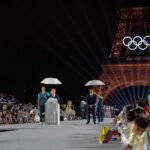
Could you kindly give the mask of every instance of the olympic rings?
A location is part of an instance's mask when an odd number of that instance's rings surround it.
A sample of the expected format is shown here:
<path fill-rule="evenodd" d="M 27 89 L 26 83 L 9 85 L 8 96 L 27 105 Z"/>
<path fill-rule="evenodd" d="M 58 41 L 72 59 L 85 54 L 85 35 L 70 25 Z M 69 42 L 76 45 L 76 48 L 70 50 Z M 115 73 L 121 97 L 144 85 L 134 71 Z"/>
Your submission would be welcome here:
<path fill-rule="evenodd" d="M 128 49 L 133 51 L 137 49 L 137 48 L 141 50 L 146 50 L 150 45 L 149 41 L 150 43 L 150 36 L 146 36 L 143 38 L 139 36 L 135 36 L 133 39 L 129 36 L 127 36 L 123 38 L 123 45 L 127 47 L 128 47 Z"/>

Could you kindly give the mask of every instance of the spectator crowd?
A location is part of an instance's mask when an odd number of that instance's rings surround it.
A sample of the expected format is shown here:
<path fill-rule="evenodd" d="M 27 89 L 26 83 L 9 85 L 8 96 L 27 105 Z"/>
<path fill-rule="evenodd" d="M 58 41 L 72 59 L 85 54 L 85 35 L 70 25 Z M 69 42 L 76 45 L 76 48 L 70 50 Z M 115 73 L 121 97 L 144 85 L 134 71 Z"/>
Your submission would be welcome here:
<path fill-rule="evenodd" d="M 35 106 L 30 103 L 29 104 L 25 104 L 18 102 L 20 101 L 16 102 L 15 99 L 5 98 L 0 98 L 0 124 L 15 124 L 32 123 L 37 122 L 37 115 L 38 111 L 35 107 Z"/>
<path fill-rule="evenodd" d="M 34 107 L 33 105 L 21 104 L 14 104 L 12 105 L 4 104 L 0 106 L 1 107 L 0 114 L 0 124 L 17 124 L 21 123 L 19 124 L 28 123 L 35 123 L 36 121 L 35 116 L 36 118 L 36 111 L 37 111 Z"/>

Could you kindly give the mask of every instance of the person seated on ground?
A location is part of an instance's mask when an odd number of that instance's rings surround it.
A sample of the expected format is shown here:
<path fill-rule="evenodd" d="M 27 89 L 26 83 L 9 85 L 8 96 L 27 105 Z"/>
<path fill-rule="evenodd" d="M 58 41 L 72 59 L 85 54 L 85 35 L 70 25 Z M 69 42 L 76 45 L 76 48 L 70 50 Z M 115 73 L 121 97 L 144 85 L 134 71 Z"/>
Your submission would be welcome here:
<path fill-rule="evenodd" d="M 63 121 L 65 120 L 66 115 L 65 111 L 66 107 L 66 104 L 61 104 L 60 107 L 60 120 Z"/>
<path fill-rule="evenodd" d="M 5 109 L 2 113 L 2 116 L 3 124 L 6 124 L 7 123 L 6 120 L 7 111 Z"/>
<path fill-rule="evenodd" d="M 12 119 L 14 124 L 17 124 L 18 122 L 17 113 L 18 115 L 18 113 L 15 109 L 12 113 Z"/>
<path fill-rule="evenodd" d="M 66 110 L 66 116 L 68 120 L 74 120 L 75 118 L 75 112 L 74 107 L 71 100 L 70 99 L 67 103 Z"/>
<path fill-rule="evenodd" d="M 66 109 L 66 104 L 61 104 L 60 106 L 63 111 L 67 110 Z"/>
<path fill-rule="evenodd" d="M 134 132 L 137 134 L 133 134 L 132 137 L 132 141 L 133 141 L 131 145 L 131 143 L 127 145 L 126 149 L 124 150 L 132 150 L 130 149 L 139 150 L 148 150 L 150 148 L 149 145 L 149 139 L 147 139 L 146 132 L 147 134 L 147 129 L 149 125 L 149 119 L 145 113 L 141 114 L 143 113 L 139 114 L 140 115 L 136 116 L 135 121 Z"/>
<path fill-rule="evenodd" d="M 30 123 L 39 123 L 40 121 L 39 111 L 36 107 L 30 111 Z"/>
<path fill-rule="evenodd" d="M 149 119 L 146 113 L 143 109 L 139 108 L 138 108 L 134 110 L 134 125 L 131 126 L 129 130 L 127 141 L 127 145 L 125 146 L 124 150 L 132 150 L 130 149 L 139 150 L 146 150 L 143 148 L 146 142 L 145 133 L 146 130 L 149 125 Z"/>
<path fill-rule="evenodd" d="M 150 123 L 149 126 L 146 130 L 145 133 L 146 131 L 145 136 L 145 141 L 144 150 L 150 150 Z"/>
<path fill-rule="evenodd" d="M 30 117 L 27 111 L 27 110 L 22 111 L 24 112 L 24 123 L 30 123 Z"/>
<path fill-rule="evenodd" d="M 23 122 L 23 119 L 22 110 L 19 110 L 17 116 L 19 125 L 20 124 L 24 123 Z"/>
<path fill-rule="evenodd" d="M 150 149 L 149 145 L 150 141 L 149 141 L 150 139 L 147 139 L 147 136 L 146 135 L 149 130 L 148 127 L 149 129 L 150 122 L 149 117 L 144 113 L 143 113 L 139 114 L 139 115 L 135 117 L 135 130 L 138 134 L 138 139 L 140 140 L 136 141 L 135 140 L 135 145 L 133 147 L 134 149 L 139 150 L 146 150 Z"/>
<path fill-rule="evenodd" d="M 7 107 L 7 111 L 6 120 L 7 124 L 13 124 L 12 115 L 11 107 L 8 105 Z"/>
<path fill-rule="evenodd" d="M 68 105 L 64 104 L 61 104 L 61 109 L 62 111 L 61 112 L 63 116 L 63 120 L 67 120 L 67 116 L 66 107 Z"/>
<path fill-rule="evenodd" d="M 12 115 L 10 111 L 8 111 L 5 117 L 6 121 L 6 124 L 13 124 Z"/>
<path fill-rule="evenodd" d="M 7 104 L 4 104 L 2 108 L 3 111 L 7 111 L 7 106 L 8 108 Z"/>
<path fill-rule="evenodd" d="M 122 130 L 125 125 L 126 119 L 125 115 L 126 107 L 128 106 L 125 106 L 121 112 L 119 114 L 117 118 L 116 127 L 119 134 L 121 134 L 121 132 Z"/>
<path fill-rule="evenodd" d="M 130 105 L 126 107 L 125 110 L 125 122 L 121 130 L 121 139 L 122 147 L 125 147 L 128 143 L 128 137 L 130 130 L 134 125 L 134 116 L 133 107 L 134 106 Z"/>

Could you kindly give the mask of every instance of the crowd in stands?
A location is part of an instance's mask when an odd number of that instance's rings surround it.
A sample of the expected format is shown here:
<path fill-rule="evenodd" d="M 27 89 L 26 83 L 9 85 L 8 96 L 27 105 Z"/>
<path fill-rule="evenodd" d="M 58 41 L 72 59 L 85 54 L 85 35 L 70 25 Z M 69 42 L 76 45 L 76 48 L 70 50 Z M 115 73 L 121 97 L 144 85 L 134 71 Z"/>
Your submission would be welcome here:
<path fill-rule="evenodd" d="M 13 96 L 6 96 L 5 98 L 3 97 L 0 98 L 0 124 L 14 124 L 31 123 L 35 123 L 40 122 L 39 119 L 39 110 L 33 105 L 31 103 L 27 104 L 20 103 L 20 101 L 15 99 Z M 78 115 L 77 116 L 77 112 L 73 104 L 72 100 L 68 100 L 67 103 L 60 104 L 60 112 L 61 120 L 70 120 L 83 119 L 87 118 L 87 105 L 85 101 L 81 101 L 80 106 L 80 114 Z M 106 118 L 110 118 L 114 117 L 115 112 L 115 108 L 111 106 L 104 105 L 103 108 L 103 116 Z"/>
<path fill-rule="evenodd" d="M 39 110 L 35 107 L 37 106 L 30 104 L 32 103 L 26 104 L 20 103 L 18 100 L 16 103 L 15 99 L 0 98 L 0 124 L 16 124 L 31 123 L 35 123 L 39 122 Z M 76 116 L 76 111 L 75 113 L 74 107 L 71 100 L 68 100 L 66 104 L 61 104 L 60 114 L 61 116 L 61 120 L 72 120 L 79 119 Z"/>
<path fill-rule="evenodd" d="M 9 105 L 8 103 L 3 103 L 5 104 L 0 104 L 0 124 L 18 124 L 29 123 L 33 123 L 37 121 L 35 119 L 36 115 L 36 111 L 37 111 L 34 105 L 30 104 L 13 104 Z"/>
<path fill-rule="evenodd" d="M 19 124 L 26 123 L 33 123 L 37 121 L 36 119 L 37 111 L 37 110 L 34 105 L 30 104 L 32 103 L 26 104 L 20 103 L 20 101 L 15 99 L 12 95 L 2 94 L 0 94 L 0 124 L 17 124 L 21 123 Z"/>

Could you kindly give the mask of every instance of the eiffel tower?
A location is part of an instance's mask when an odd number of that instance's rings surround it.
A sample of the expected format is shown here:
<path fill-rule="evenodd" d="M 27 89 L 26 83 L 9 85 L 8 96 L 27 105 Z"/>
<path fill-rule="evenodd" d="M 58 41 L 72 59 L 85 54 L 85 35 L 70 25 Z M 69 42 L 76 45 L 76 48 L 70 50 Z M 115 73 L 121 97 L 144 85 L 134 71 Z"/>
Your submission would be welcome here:
<path fill-rule="evenodd" d="M 141 50 L 138 46 L 134 50 L 130 50 L 130 49 L 129 45 L 125 46 L 123 43 L 123 39 L 128 36 L 130 36 L 132 40 L 134 37 L 139 36 L 143 39 L 145 36 L 150 35 L 150 7 L 144 6 L 146 5 L 140 5 L 145 1 L 137 0 L 132 0 L 128 1 L 127 5 L 121 8 L 118 12 L 120 18 L 118 26 L 117 31 L 112 47 L 109 58 L 110 62 L 102 65 L 102 73 L 100 76 L 100 80 L 104 81 L 107 85 L 105 90 L 104 91 L 104 99 L 106 102 L 109 101 L 111 94 L 117 90 L 122 90 L 122 89 L 134 86 L 150 86 L 150 46 L 148 46 L 145 50 Z M 141 39 L 137 38 L 136 37 L 136 42 L 139 43 Z M 147 43 L 149 42 L 150 44 L 150 38 L 146 38 L 148 39 L 145 39 Z M 135 43 L 133 42 L 131 46 L 132 49 L 135 45 Z M 127 44 L 129 44 L 130 40 L 128 38 Z M 134 3 L 135 1 L 136 5 Z"/>

